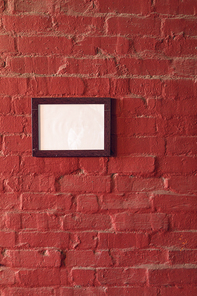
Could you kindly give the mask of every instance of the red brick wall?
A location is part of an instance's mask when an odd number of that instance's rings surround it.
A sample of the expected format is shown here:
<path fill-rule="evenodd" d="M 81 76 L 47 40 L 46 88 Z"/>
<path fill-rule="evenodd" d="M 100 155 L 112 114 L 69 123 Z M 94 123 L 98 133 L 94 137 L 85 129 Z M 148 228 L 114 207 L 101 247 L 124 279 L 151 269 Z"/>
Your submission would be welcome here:
<path fill-rule="evenodd" d="M 196 100 L 197 4 L 196 0 L 37 0 L 0 0 L 0 136 L 1 149 L 0 160 L 0 290 L 2 296 L 44 296 L 86 296 L 99 295 L 174 296 L 197 295 L 197 214 L 197 175 Z M 112 158 L 32 158 L 31 153 L 31 97 L 50 97 L 85 96 L 112 97 Z"/>

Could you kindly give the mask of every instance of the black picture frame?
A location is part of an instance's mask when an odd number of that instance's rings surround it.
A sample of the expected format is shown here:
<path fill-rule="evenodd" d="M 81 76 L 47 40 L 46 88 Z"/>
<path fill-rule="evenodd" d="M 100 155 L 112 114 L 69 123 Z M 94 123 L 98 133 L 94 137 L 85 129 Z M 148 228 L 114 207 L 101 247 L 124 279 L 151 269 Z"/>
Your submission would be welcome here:
<path fill-rule="evenodd" d="M 97 156 L 99 157 L 110 156 L 111 120 L 111 98 L 101 98 L 95 97 L 97 98 L 32 98 L 32 156 L 37 157 L 84 157 Z M 47 104 L 51 105 L 68 104 L 76 105 L 79 104 L 103 104 L 104 106 L 104 149 L 100 149 L 96 150 L 96 149 L 90 150 L 92 149 L 78 150 L 79 149 L 65 150 L 44 150 L 40 149 L 40 144 L 39 146 L 40 138 L 40 121 L 42 120 L 39 115 L 39 106 Z M 90 122 L 90 129 L 91 127 L 91 120 Z M 50 119 L 53 120 L 53 118 Z"/>

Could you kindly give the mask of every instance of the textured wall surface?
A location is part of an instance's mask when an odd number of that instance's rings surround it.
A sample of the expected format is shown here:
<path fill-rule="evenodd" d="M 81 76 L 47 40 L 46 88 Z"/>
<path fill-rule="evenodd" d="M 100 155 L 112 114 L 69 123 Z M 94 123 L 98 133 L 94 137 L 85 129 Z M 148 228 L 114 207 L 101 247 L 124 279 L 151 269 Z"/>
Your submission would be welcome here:
<path fill-rule="evenodd" d="M 0 0 L 0 9 L 0 162 L 0 291 L 2 296 L 115 296 L 119 295 L 146 296 L 193 296 L 197 295 L 197 142 L 196 132 L 197 122 L 196 76 L 197 72 L 197 0 L 49 0 Z M 53 97 L 112 97 L 112 156 L 108 158 L 32 158 L 31 153 L 31 97 Z"/>

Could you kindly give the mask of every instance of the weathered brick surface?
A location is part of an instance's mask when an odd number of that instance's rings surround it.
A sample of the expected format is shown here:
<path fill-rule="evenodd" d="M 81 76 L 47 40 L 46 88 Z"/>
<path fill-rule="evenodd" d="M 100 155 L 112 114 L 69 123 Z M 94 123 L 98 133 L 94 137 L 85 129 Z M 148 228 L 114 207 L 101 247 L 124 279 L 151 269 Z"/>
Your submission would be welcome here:
<path fill-rule="evenodd" d="M 6 0 L 0 0 L 0 195 L 0 296 L 118 296 L 172 296 L 197 295 L 196 285 L 197 277 L 197 158 L 197 99 L 196 67 L 197 39 L 197 0 L 66 0 Z M 112 97 L 111 134 L 111 157 L 82 157 L 38 158 L 32 157 L 31 97 Z"/>

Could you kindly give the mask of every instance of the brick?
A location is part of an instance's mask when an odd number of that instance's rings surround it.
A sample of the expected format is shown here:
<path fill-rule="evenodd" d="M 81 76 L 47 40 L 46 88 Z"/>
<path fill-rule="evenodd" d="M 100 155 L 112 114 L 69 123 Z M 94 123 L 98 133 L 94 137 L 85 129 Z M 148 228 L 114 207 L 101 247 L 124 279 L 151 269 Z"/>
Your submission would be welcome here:
<path fill-rule="evenodd" d="M 144 117 L 130 118 L 120 117 L 116 117 L 115 119 L 114 117 L 114 122 L 116 122 L 116 126 L 113 126 L 113 123 L 112 125 L 112 133 L 115 134 L 126 136 L 134 136 L 138 135 L 140 136 L 145 135 L 143 136 L 151 135 L 155 135 L 156 131 L 156 125 L 155 118 L 148 117 L 150 118 Z M 113 122 L 113 118 L 112 121 Z"/>
<path fill-rule="evenodd" d="M 189 38 L 182 35 L 179 35 L 174 38 L 172 37 L 167 38 L 161 43 L 157 43 L 156 48 L 158 51 L 162 51 L 166 56 L 172 57 L 195 56 L 196 54 L 196 50 L 197 40 L 194 38 Z"/>
<path fill-rule="evenodd" d="M 109 96 L 110 92 L 110 82 L 108 78 L 90 78 L 92 79 L 87 79 L 83 82 L 87 85 L 86 86 L 84 94 L 87 96 L 95 96 L 99 95 L 103 97 L 104 96 Z"/>
<path fill-rule="evenodd" d="M 197 237 L 196 232 L 190 232 L 182 231 L 180 232 L 168 232 L 159 234 L 159 233 L 152 236 L 151 240 L 151 244 L 155 246 L 156 247 L 174 247 L 181 249 L 190 248 L 194 249 L 197 245 Z"/>
<path fill-rule="evenodd" d="M 10 113 L 11 109 L 11 98 L 6 96 L 1 96 L 0 99 L 1 104 L 0 105 L 0 114 L 4 114 L 5 115 L 9 113 Z"/>
<path fill-rule="evenodd" d="M 83 34 L 85 33 L 97 35 L 102 33 L 103 32 L 104 22 L 104 18 L 102 17 L 92 17 L 76 15 L 76 16 L 62 14 L 58 14 L 55 20 L 57 24 L 57 26 L 56 30 L 63 32 L 65 34 Z"/>
<path fill-rule="evenodd" d="M 41 174 L 37 176 L 32 174 L 30 175 L 23 176 L 22 181 L 22 190 L 25 192 L 55 192 L 55 179 L 54 175 Z"/>
<path fill-rule="evenodd" d="M 131 93 L 138 95 L 147 96 L 161 96 L 162 92 L 162 87 L 163 83 L 158 79 L 130 79 L 130 89 Z"/>
<path fill-rule="evenodd" d="M 141 0 L 138 4 L 134 1 L 131 1 L 125 0 L 121 3 L 117 0 L 116 0 L 112 2 L 108 0 L 107 1 L 101 0 L 99 0 L 98 3 L 99 7 L 99 11 L 102 13 L 107 13 L 112 12 L 121 13 L 142 14 L 144 15 L 149 14 L 151 5 L 150 1 Z"/>
<path fill-rule="evenodd" d="M 29 2 L 21 0 L 14 0 L 14 12 L 21 13 L 19 12 L 41 13 L 48 13 L 52 8 L 53 1 L 51 1 L 45 0 L 41 2 L 38 0 L 32 1 L 34 2 Z"/>
<path fill-rule="evenodd" d="M 51 28 L 52 26 L 52 22 L 50 17 L 48 16 L 34 15 L 22 15 L 18 16 L 14 15 L 4 15 L 2 19 L 3 25 L 6 31 L 23 32 L 33 32 L 31 31 L 39 32 L 46 31 L 46 30 Z"/>
<path fill-rule="evenodd" d="M 157 296 L 158 291 L 157 288 L 151 287 L 108 287 L 107 290 L 107 295 L 110 296 L 118 295 L 125 296 L 129 295 L 136 296 Z"/>
<path fill-rule="evenodd" d="M 0 12 L 2 13 L 4 11 L 5 7 L 5 1 L 1 0 L 0 3 Z"/>
<path fill-rule="evenodd" d="M 99 233 L 98 249 L 121 249 L 132 248 L 137 246 L 138 248 L 147 246 L 148 244 L 148 237 L 143 233 L 128 232 L 118 233 L 106 233 L 108 232 L 102 233 L 103 232 Z"/>
<path fill-rule="evenodd" d="M 84 173 L 92 174 L 96 175 L 97 174 L 102 174 L 106 172 L 106 166 L 107 162 L 105 158 L 98 157 L 100 158 L 94 157 L 87 157 L 85 158 L 79 158 L 79 165 L 81 169 Z"/>
<path fill-rule="evenodd" d="M 98 10 L 96 10 L 94 5 L 88 1 L 83 2 L 80 0 L 70 0 L 66 2 L 63 0 L 59 0 L 58 3 L 57 7 L 58 11 L 68 14 L 85 14 L 88 12 L 95 12 Z"/>
<path fill-rule="evenodd" d="M 197 219 L 196 212 L 194 209 L 194 212 L 190 211 L 186 212 L 186 211 L 180 213 L 172 214 L 172 218 L 171 227 L 173 230 L 197 230 Z M 194 208 L 195 210 L 195 207 Z"/>
<path fill-rule="evenodd" d="M 160 136 L 166 137 L 179 136 L 183 136 L 187 135 L 188 136 L 195 136 L 196 123 L 197 124 L 195 119 L 191 117 L 185 117 L 180 120 L 180 118 L 176 117 L 178 118 L 172 118 L 167 120 L 159 119 L 156 120 L 157 124 L 158 134 L 159 132 Z"/>
<path fill-rule="evenodd" d="M 113 194 L 106 194 L 101 197 L 99 201 L 100 206 L 102 210 L 118 210 L 127 209 L 131 210 L 136 211 L 136 209 L 146 209 L 150 208 L 150 204 L 148 195 L 146 193 L 132 194 L 126 194 L 124 195 L 111 193 Z"/>
<path fill-rule="evenodd" d="M 58 269 L 38 268 L 40 269 L 19 270 L 17 276 L 18 283 L 22 286 L 27 287 L 41 287 L 45 286 L 45 287 L 49 286 L 60 285 L 60 270 Z"/>
<path fill-rule="evenodd" d="M 120 96 L 125 95 L 123 96 L 130 94 L 129 81 L 129 79 L 117 79 L 112 78 L 110 81 L 110 95 L 113 97 L 117 95 L 122 95 Z"/>
<path fill-rule="evenodd" d="M 153 173 L 155 169 L 155 158 L 153 157 L 129 157 L 119 158 L 115 157 L 117 158 L 110 158 L 108 165 L 108 171 L 111 175 L 113 173 L 134 174 L 144 175 Z"/>
<path fill-rule="evenodd" d="M 103 37 L 87 37 L 80 41 L 75 44 L 74 45 L 73 49 L 73 53 L 79 55 L 77 56 L 91 55 L 95 55 L 99 53 L 99 52 L 106 55 L 107 54 L 126 54 L 130 52 L 130 41 L 127 39 L 123 37 L 117 36 L 118 37 L 111 36 L 113 37 L 105 37 L 101 36 Z"/>
<path fill-rule="evenodd" d="M 195 295 L 197 293 L 197 289 L 194 285 L 193 287 L 186 285 L 188 286 L 181 287 L 175 286 L 177 287 L 161 287 L 160 294 L 161 292 L 161 296 L 185 296 L 187 294 L 191 295 Z"/>
<path fill-rule="evenodd" d="M 48 93 L 51 95 L 57 94 L 66 95 L 82 95 L 84 92 L 85 87 L 84 84 L 83 80 L 81 78 L 69 77 L 50 77 L 48 81 Z"/>
<path fill-rule="evenodd" d="M 165 263 L 167 260 L 167 253 L 163 251 L 157 250 L 141 250 L 137 249 L 139 250 L 131 250 L 127 251 L 119 250 L 112 250 L 111 253 L 110 253 L 113 259 L 114 265 L 120 267 L 124 267 L 133 266 L 141 264 L 158 264 Z"/>
<path fill-rule="evenodd" d="M 110 177 L 100 176 L 86 176 L 80 175 L 82 176 L 76 175 L 69 175 L 65 176 L 59 181 L 60 185 L 60 191 L 63 192 L 82 192 L 93 193 L 106 192 L 110 192 Z"/>
<path fill-rule="evenodd" d="M 1 94 L 10 95 L 16 95 L 20 94 L 22 95 L 26 93 L 28 87 L 27 84 L 27 78 L 23 78 L 7 77 L 1 77 L 0 80 L 0 92 Z"/>
<path fill-rule="evenodd" d="M 161 194 L 155 194 L 157 195 L 153 196 L 153 205 L 156 210 L 156 211 L 161 212 L 165 212 L 163 213 L 170 212 L 183 211 L 187 212 L 189 211 L 193 211 L 197 210 L 197 201 L 196 196 L 181 195 Z"/>
<path fill-rule="evenodd" d="M 95 275 L 95 270 L 93 269 L 81 269 L 73 268 L 72 271 L 72 280 L 74 284 L 74 285 L 87 286 L 92 286 L 94 285 Z"/>
<path fill-rule="evenodd" d="M 178 18 L 174 18 L 172 19 L 168 18 L 167 20 L 166 18 L 163 27 L 163 32 L 165 36 L 170 35 L 176 35 L 181 33 L 185 35 L 194 36 L 196 36 L 196 20 L 191 18 L 190 19 L 182 18 L 183 19 Z"/>
<path fill-rule="evenodd" d="M 51 232 L 27 232 L 23 231 L 25 232 L 20 232 L 18 235 L 20 244 L 26 244 L 30 246 L 28 247 L 49 247 L 64 248 L 64 249 L 68 248 L 69 242 L 69 234 L 65 232 Z"/>
<path fill-rule="evenodd" d="M 2 192 L 4 193 L 0 193 L 0 209 L 2 210 L 6 210 L 19 209 L 19 201 L 18 196 L 16 192 L 12 193 L 8 193 Z"/>
<path fill-rule="evenodd" d="M 149 284 L 152 285 L 160 285 L 158 286 L 168 285 L 183 284 L 181 285 L 188 284 L 192 284 L 196 283 L 197 273 L 195 268 L 176 268 L 174 269 L 159 269 L 153 270 L 155 269 L 149 269 L 148 272 Z"/>
<path fill-rule="evenodd" d="M 114 221 L 115 228 L 117 231 L 146 230 L 146 231 L 153 230 L 167 230 L 168 228 L 168 219 L 165 214 L 133 214 L 126 212 L 122 213 L 121 213 L 114 215 Z"/>
<path fill-rule="evenodd" d="M 19 168 L 19 158 L 20 157 L 16 156 L 3 157 L 1 155 L 0 160 L 0 173 L 6 174 L 6 175 L 18 172 Z"/>
<path fill-rule="evenodd" d="M 195 157 L 173 156 L 167 156 L 169 157 L 159 158 L 158 159 L 158 171 L 162 174 L 179 174 L 177 175 L 190 174 L 195 173 L 197 165 L 197 160 Z"/>
<path fill-rule="evenodd" d="M 4 137 L 4 150 L 3 148 L 4 154 L 21 153 L 21 152 L 26 153 L 30 153 L 32 149 L 32 138 L 24 136 L 8 136 Z"/>
<path fill-rule="evenodd" d="M 142 35 L 160 36 L 160 27 L 161 23 L 159 19 L 151 16 L 151 17 L 142 18 L 138 17 L 134 17 L 130 18 L 126 17 L 112 17 L 107 20 L 107 33 L 110 35 L 117 35 L 115 34 L 125 35 L 131 37 L 135 36 L 133 35 L 137 35 L 144 36 Z"/>
<path fill-rule="evenodd" d="M 15 272 L 9 268 L 5 268 L 1 267 L 0 274 L 0 284 L 3 285 L 13 285 L 15 282 Z"/>
<path fill-rule="evenodd" d="M 95 266 L 95 255 L 93 251 L 91 250 L 83 251 L 85 250 L 80 251 L 76 250 L 70 250 L 66 253 L 65 266 L 70 267 L 86 267 Z"/>
<path fill-rule="evenodd" d="M 70 249 L 88 250 L 92 249 L 93 251 L 96 248 L 98 239 L 97 238 L 97 232 L 93 231 L 89 232 L 90 231 L 84 232 L 81 231 L 79 232 L 70 233 Z"/>
<path fill-rule="evenodd" d="M 167 60 L 161 59 L 147 59 L 127 58 L 120 58 L 119 64 L 120 66 L 121 72 L 127 75 L 152 75 L 150 76 L 157 75 L 164 75 L 169 72 L 169 67 L 171 63 L 171 61 L 166 59 Z"/>
<path fill-rule="evenodd" d="M 16 52 L 15 45 L 15 40 L 12 36 L 6 35 L 0 35 L 0 52 L 11 53 L 12 53 Z"/>
<path fill-rule="evenodd" d="M 72 74 L 83 74 L 91 76 L 103 76 L 111 74 L 111 75 L 115 75 L 117 74 L 117 70 L 116 65 L 114 59 L 100 59 L 80 59 L 68 58 L 66 59 L 65 59 L 64 63 L 61 67 L 61 69 L 58 73 L 65 74 L 65 73 Z"/>
<path fill-rule="evenodd" d="M 115 143 L 115 138 L 112 138 L 112 152 L 118 156 L 127 156 L 131 154 L 148 154 L 153 156 L 154 155 L 163 155 L 165 151 L 165 143 L 163 138 L 155 137 L 151 137 L 146 136 L 142 137 L 117 137 L 116 141 Z M 114 145 L 117 143 L 117 146 Z"/>
<path fill-rule="evenodd" d="M 67 211 L 71 208 L 72 202 L 72 195 L 70 194 L 51 194 L 43 193 L 45 194 L 40 194 L 22 193 L 21 198 L 21 209 L 26 210 L 44 210 L 48 209 L 52 210 L 52 209 L 60 211 Z"/>
<path fill-rule="evenodd" d="M 115 286 L 131 285 L 135 284 L 141 285 L 145 283 L 146 282 L 145 269 L 129 268 L 125 269 L 121 268 L 107 268 L 105 269 L 97 269 L 98 278 L 98 282 L 103 286 L 112 286 L 117 285 Z"/>
<path fill-rule="evenodd" d="M 0 231 L 0 247 L 9 248 L 11 248 L 15 246 L 15 232 L 13 231 Z"/>
<path fill-rule="evenodd" d="M 168 187 L 171 191 L 179 193 L 186 193 L 186 194 L 190 193 L 195 194 L 193 193 L 197 192 L 197 179 L 195 175 L 193 176 L 188 176 L 187 178 L 187 182 L 185 182 L 186 178 L 183 176 L 178 176 L 170 177 L 168 181 Z"/>
<path fill-rule="evenodd" d="M 197 73 L 196 71 L 197 63 L 195 59 L 175 59 L 172 64 L 172 68 L 175 74 L 175 75 L 184 76 L 190 76 L 188 77 L 195 76 Z"/>
<path fill-rule="evenodd" d="M 6 228 L 13 230 L 17 230 L 16 231 L 20 229 L 21 227 L 21 215 L 20 213 L 12 212 L 7 212 L 5 216 L 6 220 L 5 222 Z"/>
<path fill-rule="evenodd" d="M 63 63 L 64 65 L 63 59 L 58 57 L 53 57 L 49 56 L 51 57 L 16 57 L 9 59 L 9 66 L 12 72 L 23 74 L 24 73 L 49 74 L 56 74 L 61 66 Z"/>
<path fill-rule="evenodd" d="M 176 99 L 174 98 L 190 98 L 196 95 L 196 89 L 197 89 L 195 81 L 191 80 L 180 79 L 178 80 L 166 80 L 163 86 L 163 93 L 164 97 Z"/>
<path fill-rule="evenodd" d="M 77 215 L 71 214 L 65 215 L 63 219 L 63 229 L 66 230 L 89 230 L 87 229 L 96 230 L 103 230 L 110 229 L 111 227 L 111 220 L 109 216 L 104 214 L 103 215 L 99 214 L 78 214 L 80 213 L 76 214 Z"/>
<path fill-rule="evenodd" d="M 92 194 L 84 194 L 77 196 L 77 200 L 76 198 L 77 204 L 77 211 L 80 212 L 90 212 L 95 213 L 93 212 L 98 212 L 99 208 L 97 197 L 96 195 Z"/>
<path fill-rule="evenodd" d="M 53 53 L 67 55 L 71 53 L 72 45 L 72 40 L 65 37 L 47 36 L 31 36 L 31 38 L 26 36 L 19 36 L 17 40 L 18 45 L 18 49 L 20 53 L 25 54 L 37 53 L 38 54 L 55 54 Z M 42 44 L 42 46 L 39 45 Z"/>
<path fill-rule="evenodd" d="M 7 264 L 12 267 L 25 267 L 32 268 L 39 267 L 37 268 L 52 267 L 60 267 L 61 261 L 61 256 L 60 251 L 47 249 L 47 250 L 42 251 L 28 250 L 10 250 L 6 251 L 6 259 L 5 259 Z"/>
<path fill-rule="evenodd" d="M 164 189 L 164 185 L 162 179 L 154 178 L 138 178 L 131 176 L 126 176 L 116 175 L 115 178 L 115 187 L 117 191 L 122 192 L 132 192 L 130 191 L 136 192 L 134 191 L 141 192 L 147 192 L 151 191 L 160 190 Z"/>
<path fill-rule="evenodd" d="M 89 296 L 93 295 L 98 296 L 106 296 L 105 289 L 106 288 L 100 287 L 84 287 L 76 286 L 72 288 L 66 287 L 64 287 L 60 288 L 60 296 L 78 296 L 76 295 L 85 296 Z"/>
<path fill-rule="evenodd" d="M 197 254 L 196 250 L 169 250 L 168 258 L 171 264 L 196 264 L 197 260 Z"/>
<path fill-rule="evenodd" d="M 2 296 L 25 296 L 29 294 L 29 295 L 34 296 L 54 296 L 54 289 L 52 288 L 35 288 L 15 287 L 13 288 L 7 288 L 3 290 L 3 292 Z"/>
<path fill-rule="evenodd" d="M 197 144 L 196 137 L 169 137 L 171 138 L 167 138 L 167 153 L 172 155 L 176 154 L 181 155 L 179 154 L 190 155 L 195 155 L 197 152 Z"/>
<path fill-rule="evenodd" d="M 173 1 L 173 3 L 169 0 L 164 2 L 161 0 L 156 0 L 154 4 L 154 11 L 159 13 L 166 14 L 170 14 L 175 15 L 179 14 L 192 15 L 196 13 L 196 7 L 197 9 L 196 2 L 193 0 L 188 0 L 190 1 L 183 0 L 185 1 L 177 0 Z"/>
<path fill-rule="evenodd" d="M 23 117 L 19 116 L 12 116 L 6 115 L 8 116 L 1 116 L 0 119 L 0 125 L 1 127 L 0 132 L 3 133 L 19 133 L 23 132 L 24 125 L 25 123 L 25 119 Z"/>
<path fill-rule="evenodd" d="M 12 104 L 13 108 L 15 114 L 19 115 L 26 114 L 30 115 L 31 113 L 31 102 L 30 98 L 26 97 L 17 97 L 12 100 Z"/>

